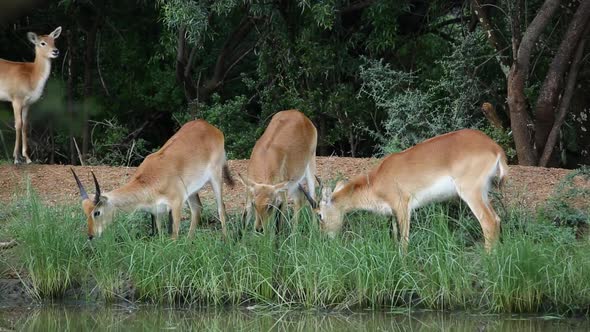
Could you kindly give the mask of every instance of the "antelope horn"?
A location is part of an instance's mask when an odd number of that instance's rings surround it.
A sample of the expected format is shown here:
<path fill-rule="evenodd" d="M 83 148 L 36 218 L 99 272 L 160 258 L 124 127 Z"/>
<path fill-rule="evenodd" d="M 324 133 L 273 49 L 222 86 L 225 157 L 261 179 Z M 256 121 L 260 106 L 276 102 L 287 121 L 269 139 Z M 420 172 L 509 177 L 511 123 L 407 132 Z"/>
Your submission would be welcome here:
<path fill-rule="evenodd" d="M 323 186 L 323 185 L 320 179 L 317 175 L 314 175 L 316 179 L 316 181 L 317 181 L 320 188 Z"/>
<path fill-rule="evenodd" d="M 317 202 L 312 199 L 308 192 L 305 191 L 301 184 L 298 184 L 298 187 L 299 189 L 304 195 L 314 209 L 317 208 Z"/>
<path fill-rule="evenodd" d="M 91 173 L 94 181 L 95 187 L 95 194 L 94 203 L 95 205 L 98 204 L 100 197 L 101 193 L 100 191 L 100 187 L 98 183 L 97 179 L 92 170 Z"/>
<path fill-rule="evenodd" d="M 82 199 L 84 200 L 89 198 L 87 193 L 80 180 L 74 171 L 73 168 L 70 168 L 71 172 L 72 172 L 79 189 Z"/>

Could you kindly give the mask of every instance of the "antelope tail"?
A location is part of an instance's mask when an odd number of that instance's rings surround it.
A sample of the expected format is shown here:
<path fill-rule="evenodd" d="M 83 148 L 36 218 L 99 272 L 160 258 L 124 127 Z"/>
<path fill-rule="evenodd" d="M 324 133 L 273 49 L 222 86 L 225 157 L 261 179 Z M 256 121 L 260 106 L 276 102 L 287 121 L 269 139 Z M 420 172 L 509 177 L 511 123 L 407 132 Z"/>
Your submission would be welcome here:
<path fill-rule="evenodd" d="M 498 190 L 502 190 L 508 176 L 509 170 L 509 168 L 507 164 L 507 160 L 505 154 L 502 154 L 499 158 L 498 163 L 499 173 Z"/>
<path fill-rule="evenodd" d="M 223 166 L 222 170 L 222 174 L 225 182 L 226 184 L 233 188 L 235 184 L 235 182 L 232 176 L 228 166 L 226 162 Z"/>

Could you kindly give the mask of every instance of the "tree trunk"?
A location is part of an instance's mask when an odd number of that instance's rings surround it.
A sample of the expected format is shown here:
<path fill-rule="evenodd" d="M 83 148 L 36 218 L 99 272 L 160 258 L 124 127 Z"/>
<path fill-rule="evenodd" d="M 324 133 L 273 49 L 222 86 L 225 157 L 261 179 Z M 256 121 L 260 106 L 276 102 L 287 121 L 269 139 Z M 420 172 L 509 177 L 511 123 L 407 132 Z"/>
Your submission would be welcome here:
<path fill-rule="evenodd" d="M 55 148 L 54 133 L 53 120 L 49 119 L 48 127 L 49 135 L 50 147 L 50 151 L 49 164 L 54 164 L 55 162 Z"/>
<path fill-rule="evenodd" d="M 574 93 L 578 73 L 580 68 L 585 46 L 586 38 L 582 37 L 579 42 L 567 77 L 567 81 L 562 98 L 561 99 L 555 121 L 547 137 L 547 140 L 541 154 L 539 166 L 543 167 L 547 166 L 552 155 L 559 135 L 560 129 L 565 120 L 569 107 L 572 98 Z M 583 36 L 590 34 L 590 22 L 588 22 L 584 31 Z"/>
<path fill-rule="evenodd" d="M 195 84 L 192 79 L 192 58 L 197 47 L 193 47 L 190 56 L 187 49 L 188 45 L 186 38 L 186 28 L 183 24 L 179 29 L 177 39 L 176 75 L 177 84 L 182 85 L 187 101 L 191 101 L 197 98 L 197 92 Z"/>
<path fill-rule="evenodd" d="M 513 34 L 512 39 L 513 49 L 518 50 L 513 54 L 514 60 L 508 75 L 507 86 L 511 125 L 519 164 L 524 165 L 536 165 L 536 158 L 531 139 L 532 123 L 527 112 L 527 105 L 524 93 L 525 84 L 529 74 L 530 57 L 534 44 L 543 30 L 547 25 L 559 6 L 560 0 L 546 0 L 520 40 L 519 17 L 513 17 Z"/>
<path fill-rule="evenodd" d="M 590 16 L 590 1 L 582 1 L 575 13 L 556 54 L 552 61 L 540 91 L 535 110 L 536 129 L 535 138 L 535 144 L 538 155 L 542 154 L 554 121 L 555 113 L 555 109 L 563 86 L 565 74 L 570 65 L 572 57 L 578 43 Z"/>
<path fill-rule="evenodd" d="M 67 87 L 67 112 L 69 116 L 69 146 L 70 164 L 75 166 L 76 162 L 76 153 L 74 143 L 74 125 L 76 122 L 74 118 L 74 84 L 75 70 L 73 58 L 75 57 L 75 44 L 73 41 L 72 35 L 75 33 L 74 26 L 72 31 L 68 31 L 67 33 L 68 53 L 67 51 L 68 56 Z"/>
<path fill-rule="evenodd" d="M 91 104 L 90 99 L 93 94 L 93 73 L 96 48 L 96 40 L 98 29 L 98 17 L 95 17 L 95 21 L 87 33 L 86 40 L 85 58 L 84 65 L 84 98 L 83 117 L 82 122 L 83 126 L 82 139 L 82 159 L 86 160 L 89 149 L 90 143 L 89 116 Z"/>
<path fill-rule="evenodd" d="M 508 76 L 508 103 L 510 110 L 510 119 L 519 165 L 536 165 L 536 159 L 531 140 L 532 123 L 527 112 L 527 108 L 526 99 L 524 94 L 525 78 L 525 74 L 517 69 L 517 65 L 513 65 Z"/>
<path fill-rule="evenodd" d="M 590 17 L 590 1 L 582 1 L 576 11 L 556 54 L 551 63 L 549 69 L 542 86 L 537 101 L 535 112 L 536 125 L 535 142 L 537 152 L 540 156 L 545 149 L 546 142 L 554 123 L 555 111 L 564 82 L 564 77 L 566 72 L 570 65 L 573 54 L 584 31 L 586 25 Z"/>
<path fill-rule="evenodd" d="M 472 9 L 480 23 L 481 27 L 486 34 L 487 39 L 495 50 L 496 52 L 496 58 L 504 75 L 508 76 L 510 68 L 509 57 L 504 57 L 505 49 L 497 35 L 490 18 L 488 8 L 491 8 L 491 5 L 495 5 L 489 1 L 483 0 L 472 0 Z"/>

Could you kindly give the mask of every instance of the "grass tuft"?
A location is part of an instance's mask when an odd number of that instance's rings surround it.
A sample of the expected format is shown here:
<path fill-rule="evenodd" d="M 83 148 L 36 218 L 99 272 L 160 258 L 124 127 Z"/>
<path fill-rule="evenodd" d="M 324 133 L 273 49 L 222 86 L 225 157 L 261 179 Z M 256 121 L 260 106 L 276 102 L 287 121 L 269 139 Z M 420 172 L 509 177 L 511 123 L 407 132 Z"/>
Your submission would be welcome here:
<path fill-rule="evenodd" d="M 367 213 L 354 213 L 349 216 L 343 233 L 333 241 L 319 234 L 317 220 L 303 210 L 296 231 L 284 226 L 279 233 L 258 234 L 249 230 L 237 236 L 239 215 L 231 216 L 231 236 L 225 241 L 218 230 L 205 226 L 198 229 L 194 238 L 188 239 L 185 232 L 176 242 L 166 237 L 148 237 L 148 218 L 143 214 L 120 215 L 101 237 L 90 242 L 86 241 L 84 219 L 78 207 L 46 207 L 32 192 L 9 209 L 7 235 L 18 239 L 20 245 L 14 249 L 19 267 L 30 280 L 34 294 L 43 300 L 64 297 L 72 289 L 85 289 L 82 293 L 109 302 L 123 299 L 146 302 L 195 304 L 216 306 L 254 304 L 268 306 L 345 309 L 394 307 L 461 310 L 504 313 L 553 312 L 563 314 L 588 314 L 590 298 L 590 242 L 576 240 L 572 228 L 557 226 L 550 221 L 538 220 L 518 210 L 509 210 L 503 218 L 503 238 L 489 255 L 485 253 L 480 228 L 465 206 L 434 205 L 419 210 L 412 222 L 409 252 L 403 256 L 396 240 L 390 238 L 388 219 Z"/>

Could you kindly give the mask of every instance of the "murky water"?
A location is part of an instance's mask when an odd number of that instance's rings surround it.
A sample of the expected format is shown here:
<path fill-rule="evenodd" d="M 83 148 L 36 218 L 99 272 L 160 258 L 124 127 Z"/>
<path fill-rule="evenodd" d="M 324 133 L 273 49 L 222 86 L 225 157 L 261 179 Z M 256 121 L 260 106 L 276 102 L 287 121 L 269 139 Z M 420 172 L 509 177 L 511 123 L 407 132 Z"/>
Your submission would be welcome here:
<path fill-rule="evenodd" d="M 463 313 L 418 312 L 392 313 L 370 311 L 353 313 L 331 313 L 312 311 L 283 311 L 236 309 L 219 310 L 203 309 L 174 309 L 151 306 L 129 307 L 112 307 L 69 305 L 55 305 L 35 308 L 8 308 L 0 309 L 0 331 L 153 331 L 172 330 L 243 331 L 361 331 L 491 331 L 590 331 L 590 319 L 565 319 L 549 316 L 474 315 Z"/>

